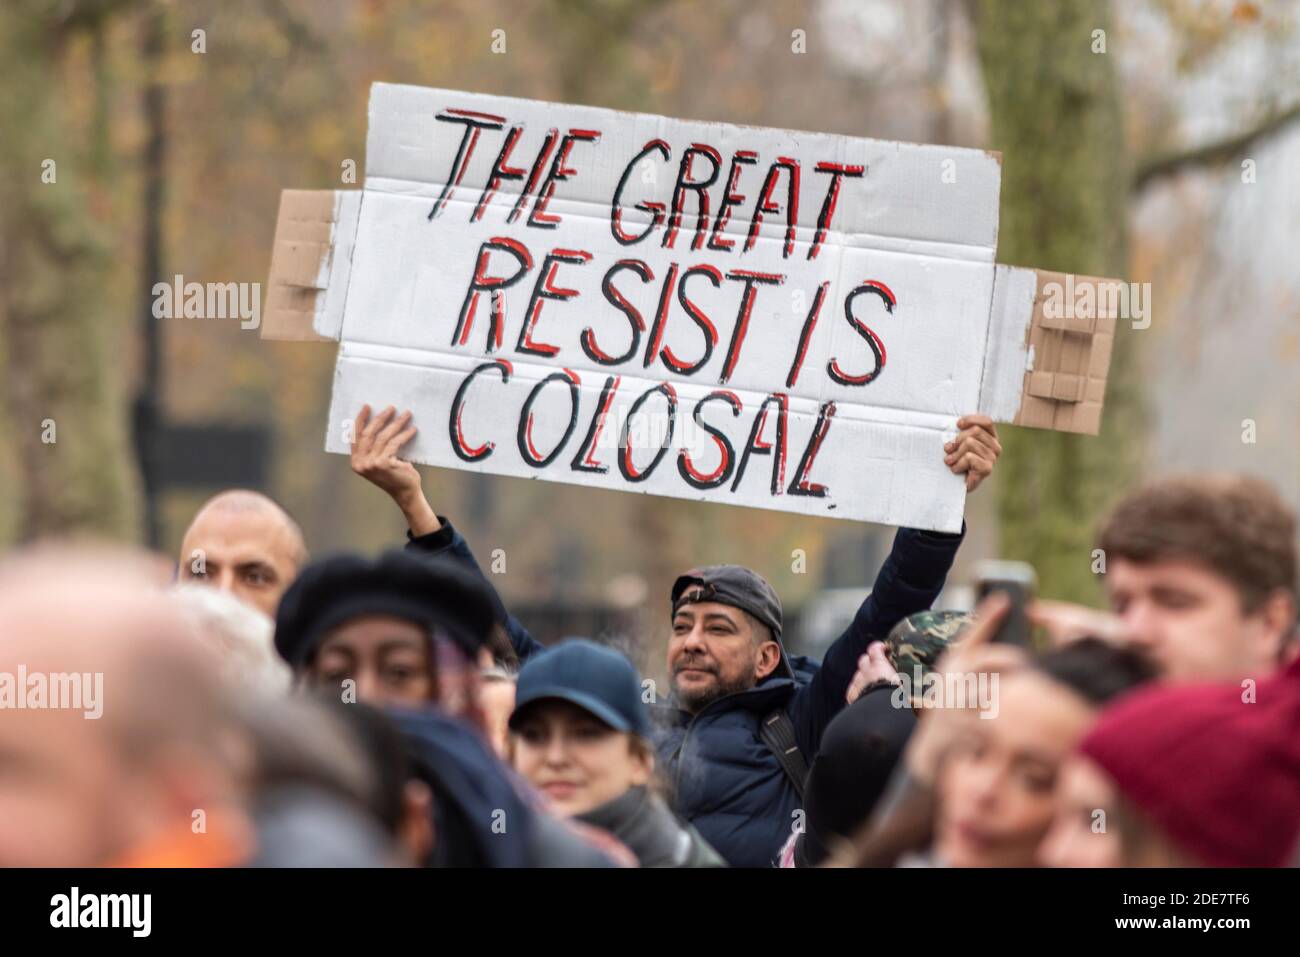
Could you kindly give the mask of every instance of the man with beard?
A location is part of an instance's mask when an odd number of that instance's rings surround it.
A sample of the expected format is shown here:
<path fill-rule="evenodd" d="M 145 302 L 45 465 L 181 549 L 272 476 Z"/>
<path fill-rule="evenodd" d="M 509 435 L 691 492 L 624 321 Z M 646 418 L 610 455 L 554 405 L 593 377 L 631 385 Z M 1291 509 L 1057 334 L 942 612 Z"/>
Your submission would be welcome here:
<path fill-rule="evenodd" d="M 963 535 L 901 528 L 871 591 L 845 632 L 828 650 L 821 664 L 787 657 L 782 644 L 782 604 L 769 583 L 755 571 L 735 564 L 695 568 L 677 579 L 671 591 L 672 628 L 667 657 L 673 695 L 655 703 L 657 765 L 670 782 L 677 814 L 692 825 L 733 866 L 768 866 L 776 857 L 801 806 L 806 763 L 817 751 L 824 729 L 846 704 L 846 693 L 870 642 L 883 639 L 900 619 L 929 607 L 942 588 Z M 441 554 L 478 569 L 465 539 L 427 503 L 416 467 L 397 457 L 402 446 L 416 434 L 410 411 L 399 416 L 392 406 L 372 417 L 368 405 L 356 419 L 352 469 L 388 493 L 404 514 L 410 527 L 408 548 L 427 554 Z M 965 476 L 967 491 L 973 491 L 991 471 L 1002 448 L 990 418 L 972 414 L 958 420 L 959 434 L 941 449 L 950 471 Z M 510 615 L 505 627 L 521 660 L 544 648 Z"/>

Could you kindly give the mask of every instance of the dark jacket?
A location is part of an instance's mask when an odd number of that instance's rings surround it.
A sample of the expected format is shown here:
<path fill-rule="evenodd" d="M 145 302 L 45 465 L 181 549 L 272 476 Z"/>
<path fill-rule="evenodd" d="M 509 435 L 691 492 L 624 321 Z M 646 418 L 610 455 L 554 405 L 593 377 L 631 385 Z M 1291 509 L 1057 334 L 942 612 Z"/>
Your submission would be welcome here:
<path fill-rule="evenodd" d="M 635 854 L 641 867 L 674 868 L 722 867 L 726 864 L 721 857 L 699 834 L 694 828 L 679 821 L 659 797 L 643 787 L 634 787 L 619 797 L 577 817 L 581 821 L 606 830 L 617 838 Z"/>
<path fill-rule="evenodd" d="M 760 735 L 760 721 L 777 708 L 784 708 L 791 718 L 798 744 L 807 761 L 817 752 L 824 729 L 845 704 L 845 693 L 869 642 L 884 638 L 895 623 L 908 615 L 929 608 L 941 590 L 964 532 L 949 534 L 902 528 L 897 533 L 890 554 L 880 569 L 873 588 L 844 634 L 831 645 L 816 671 L 797 659 L 793 660 L 795 678 L 770 676 L 751 689 L 716 700 L 693 717 L 669 701 L 655 705 L 659 766 L 674 785 L 674 809 L 682 819 L 692 824 L 731 866 L 768 866 L 789 834 L 793 812 L 801 806 L 799 794 Z M 442 518 L 443 526 L 437 533 L 412 539 L 407 547 L 426 553 L 439 553 L 472 564 L 475 560 L 464 538 Z M 496 598 L 509 637 L 521 660 L 543 648 L 504 608 Z"/>
<path fill-rule="evenodd" d="M 599 850 L 585 842 L 566 825 L 532 806 L 518 790 L 509 772 L 474 731 L 450 717 L 433 710 L 417 711 L 389 708 L 387 713 L 403 738 L 414 773 L 428 783 L 434 795 L 435 849 L 429 867 L 613 867 L 615 863 Z"/>
<path fill-rule="evenodd" d="M 834 841 L 850 839 L 866 820 L 884 792 L 916 724 L 915 715 L 910 708 L 896 707 L 894 686 L 885 682 L 866 689 L 856 702 L 846 707 L 827 727 L 819 749 L 810 766 L 804 793 L 805 822 L 796 840 L 794 859 L 797 867 L 814 867 L 826 861 Z"/>

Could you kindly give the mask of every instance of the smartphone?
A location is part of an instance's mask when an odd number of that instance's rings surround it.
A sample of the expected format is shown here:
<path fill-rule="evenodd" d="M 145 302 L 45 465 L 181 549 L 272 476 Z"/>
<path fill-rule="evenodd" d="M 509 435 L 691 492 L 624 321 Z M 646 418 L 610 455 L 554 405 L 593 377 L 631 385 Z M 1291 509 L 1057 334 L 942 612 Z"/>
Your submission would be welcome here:
<path fill-rule="evenodd" d="M 1028 648 L 1032 647 L 1031 628 L 1026 612 L 1027 606 L 1033 599 L 1036 589 L 1036 577 L 1033 567 L 1027 563 L 1011 561 L 988 561 L 977 564 L 976 598 L 978 602 L 995 590 L 1004 592 L 1010 597 L 1011 606 L 998 632 L 991 640 L 995 642 L 1010 644 Z"/>

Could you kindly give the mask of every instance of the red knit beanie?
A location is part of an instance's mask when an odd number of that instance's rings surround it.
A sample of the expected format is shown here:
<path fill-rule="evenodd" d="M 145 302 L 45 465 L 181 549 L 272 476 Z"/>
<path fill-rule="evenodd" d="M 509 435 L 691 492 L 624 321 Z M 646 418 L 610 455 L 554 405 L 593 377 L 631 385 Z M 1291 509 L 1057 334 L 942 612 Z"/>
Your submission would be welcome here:
<path fill-rule="evenodd" d="M 1283 673 L 1258 683 L 1252 703 L 1248 689 L 1237 685 L 1159 686 L 1126 696 L 1105 711 L 1079 749 L 1106 771 L 1123 795 L 1135 804 L 1169 839 L 1199 861 L 1212 866 L 1280 866 L 1288 861 L 1300 838 L 1300 664 L 1295 663 Z"/>

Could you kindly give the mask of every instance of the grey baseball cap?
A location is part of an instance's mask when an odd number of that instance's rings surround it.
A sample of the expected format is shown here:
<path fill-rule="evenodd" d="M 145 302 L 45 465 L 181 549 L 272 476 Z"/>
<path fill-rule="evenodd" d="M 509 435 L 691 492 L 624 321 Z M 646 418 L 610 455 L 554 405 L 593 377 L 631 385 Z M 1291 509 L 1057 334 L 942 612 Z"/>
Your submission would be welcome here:
<path fill-rule="evenodd" d="M 680 607 L 686 604 L 702 602 L 715 602 L 737 608 L 747 612 L 771 630 L 773 637 L 781 647 L 781 668 L 792 677 L 793 671 L 787 659 L 782 640 L 782 623 L 783 615 L 781 601 L 768 581 L 752 569 L 732 564 L 699 567 L 690 570 L 676 579 L 671 591 L 672 613 L 676 614 Z"/>

